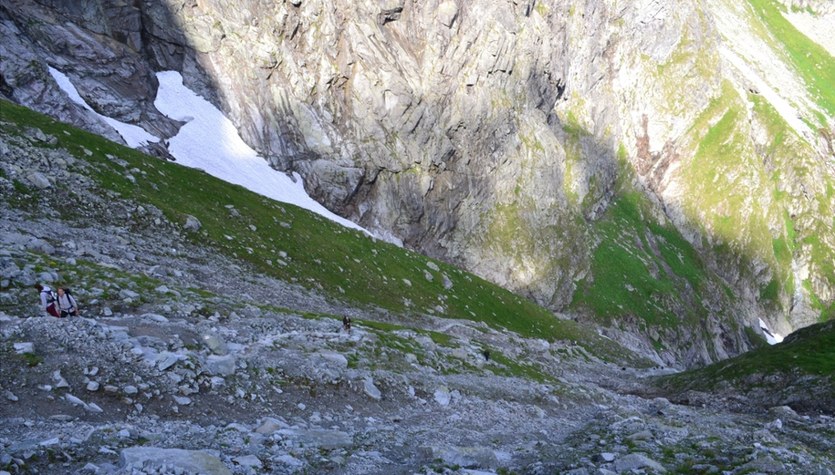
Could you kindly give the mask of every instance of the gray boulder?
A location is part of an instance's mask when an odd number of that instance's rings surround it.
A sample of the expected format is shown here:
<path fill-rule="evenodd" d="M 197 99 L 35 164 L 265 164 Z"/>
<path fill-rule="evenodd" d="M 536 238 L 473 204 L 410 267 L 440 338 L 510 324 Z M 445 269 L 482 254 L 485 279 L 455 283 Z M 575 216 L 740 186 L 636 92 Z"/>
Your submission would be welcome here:
<path fill-rule="evenodd" d="M 640 453 L 632 453 L 618 459 L 614 462 L 615 470 L 619 473 L 630 472 L 639 469 L 649 469 L 657 473 L 667 473 L 666 469 L 659 463 Z"/>
<path fill-rule="evenodd" d="M 195 450 L 171 449 L 152 447 L 130 447 L 122 450 L 120 456 L 120 466 L 124 473 L 131 473 L 135 470 L 140 470 L 153 467 L 159 469 L 165 467 L 172 467 L 179 473 L 201 475 L 232 475 L 231 471 L 215 456 L 203 451 Z"/>

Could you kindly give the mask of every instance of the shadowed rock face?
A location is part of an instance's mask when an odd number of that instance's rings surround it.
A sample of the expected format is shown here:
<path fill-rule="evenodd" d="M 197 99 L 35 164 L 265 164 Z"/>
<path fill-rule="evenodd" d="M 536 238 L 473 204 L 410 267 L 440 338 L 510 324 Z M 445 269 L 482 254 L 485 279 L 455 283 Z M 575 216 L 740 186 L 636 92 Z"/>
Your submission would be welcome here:
<path fill-rule="evenodd" d="M 712 2 L 635 1 L 580 4 L 533 1 L 220 2 L 0 1 L 3 34 L 0 90 L 14 100 L 111 136 L 115 135 L 75 105 L 68 104 L 44 71 L 47 63 L 67 73 L 98 112 L 141 125 L 160 136 L 173 136 L 178 126 L 154 110 L 155 70 L 180 69 L 188 85 L 228 111 L 243 137 L 278 169 L 302 173 L 309 192 L 328 207 L 370 228 L 382 230 L 429 255 L 445 259 L 558 310 L 568 307 L 577 291 L 602 280 L 594 257 L 603 241 L 597 225 L 623 191 L 633 190 L 650 197 L 641 219 L 673 224 L 698 251 L 709 286 L 692 289 L 676 279 L 682 298 L 660 298 L 652 304 L 679 318 L 695 305 L 705 321 L 684 332 L 670 330 L 649 338 L 686 342 L 696 333 L 709 343 L 688 351 L 699 361 L 736 353 L 748 344 L 737 321 L 748 327 L 760 315 L 782 334 L 813 321 L 835 296 L 829 277 L 835 237 L 824 215 L 835 210 L 825 146 L 811 129 L 776 132 L 755 109 L 760 87 L 774 87 L 808 120 L 821 110 L 803 89 L 781 61 L 759 61 L 756 78 L 735 66 L 727 51 L 752 62 L 744 37 L 729 37 L 727 30 L 755 21 L 749 11 Z M 741 142 L 710 161 L 698 155 L 714 126 L 731 114 L 730 136 Z M 625 238 L 664 263 L 644 262 L 653 278 L 663 278 L 668 259 L 639 229 Z M 612 316 L 621 330 L 647 332 L 642 317 L 626 313 Z M 786 135 L 793 148 L 773 154 Z M 722 298 L 722 286 L 737 296 Z M 779 247 L 780 240 L 798 243 Z"/>

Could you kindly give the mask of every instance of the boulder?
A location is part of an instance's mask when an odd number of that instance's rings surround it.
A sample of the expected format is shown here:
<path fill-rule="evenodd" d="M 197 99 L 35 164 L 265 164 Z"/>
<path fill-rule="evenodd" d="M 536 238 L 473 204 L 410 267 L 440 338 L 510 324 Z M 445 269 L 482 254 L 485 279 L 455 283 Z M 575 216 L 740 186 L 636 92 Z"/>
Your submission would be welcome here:
<path fill-rule="evenodd" d="M 203 335 L 202 335 L 201 339 L 209 350 L 215 355 L 226 355 L 229 351 L 227 346 L 224 340 L 218 335 L 214 333 L 208 333 Z"/>
<path fill-rule="evenodd" d="M 372 378 L 370 376 L 364 380 L 364 393 L 373 399 L 377 400 L 381 400 L 381 392 L 376 386 Z"/>
<path fill-rule="evenodd" d="M 216 355 L 210 355 L 206 360 L 205 368 L 211 375 L 229 376 L 235 373 L 236 369 L 236 358 L 232 355 L 226 355 L 222 356 Z"/>
<path fill-rule="evenodd" d="M 199 475 L 232 475 L 231 471 L 223 464 L 219 458 L 204 451 L 196 450 L 171 449 L 152 447 L 130 447 L 122 450 L 120 456 L 120 467 L 127 473 L 133 473 L 134 469 L 143 471 L 150 467 L 161 469 L 165 467 L 172 468 L 179 473 Z"/>
<path fill-rule="evenodd" d="M 657 473 L 666 473 L 666 469 L 659 463 L 640 453 L 632 453 L 618 459 L 614 462 L 615 470 L 619 473 L 630 472 L 634 470 L 643 469 L 649 469 Z"/>
<path fill-rule="evenodd" d="M 186 220 L 184 227 L 187 231 L 191 231 L 195 232 L 201 230 L 202 224 L 195 216 L 187 215 Z"/>
<path fill-rule="evenodd" d="M 39 172 L 32 172 L 27 176 L 27 180 L 33 185 L 39 189 L 43 190 L 52 186 L 52 185 L 48 178 L 43 174 Z"/>

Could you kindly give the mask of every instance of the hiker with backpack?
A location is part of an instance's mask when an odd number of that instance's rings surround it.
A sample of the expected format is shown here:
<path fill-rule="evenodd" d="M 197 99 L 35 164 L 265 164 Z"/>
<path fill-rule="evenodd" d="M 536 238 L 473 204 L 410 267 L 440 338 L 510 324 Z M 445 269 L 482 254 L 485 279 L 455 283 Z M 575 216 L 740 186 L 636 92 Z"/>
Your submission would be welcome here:
<path fill-rule="evenodd" d="M 60 313 L 59 318 L 63 318 L 69 316 L 78 316 L 78 307 L 77 302 L 68 288 L 63 287 L 59 287 L 57 291 L 57 302 Z"/>
<path fill-rule="evenodd" d="M 40 310 L 48 315 L 56 317 L 60 316 L 57 303 L 57 296 L 50 287 L 41 284 L 37 284 L 33 287 L 39 292 L 40 300 Z"/>

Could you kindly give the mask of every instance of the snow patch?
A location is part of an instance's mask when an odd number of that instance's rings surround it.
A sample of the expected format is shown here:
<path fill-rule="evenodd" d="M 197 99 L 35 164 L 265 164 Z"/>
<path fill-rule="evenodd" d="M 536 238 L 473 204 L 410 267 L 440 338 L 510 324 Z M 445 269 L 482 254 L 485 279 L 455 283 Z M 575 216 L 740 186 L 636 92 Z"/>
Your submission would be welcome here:
<path fill-rule="evenodd" d="M 771 332 L 768 327 L 766 323 L 761 319 L 759 319 L 759 325 L 765 336 L 767 341 L 770 345 L 774 345 L 783 341 L 783 336 L 776 333 Z"/>
<path fill-rule="evenodd" d="M 80 105 L 92 113 L 112 127 L 119 133 L 129 147 L 134 148 L 138 148 L 147 144 L 159 142 L 159 138 L 149 133 L 140 127 L 130 124 L 124 123 L 100 114 L 91 108 L 80 95 L 76 88 L 65 74 L 49 66 L 49 72 L 59 86 L 69 97 L 74 102 Z"/>
<path fill-rule="evenodd" d="M 254 192 L 275 200 L 300 206 L 349 228 L 365 231 L 362 227 L 333 213 L 307 195 L 301 177 L 294 173 L 292 178 L 270 167 L 266 160 L 260 156 L 241 139 L 233 123 L 217 108 L 202 97 L 184 86 L 182 76 L 176 71 L 157 72 L 159 87 L 154 105 L 163 114 L 173 119 L 186 122 L 175 137 L 170 138 L 168 149 L 181 165 L 201 169 L 214 176 L 228 182 L 240 185 Z"/>

